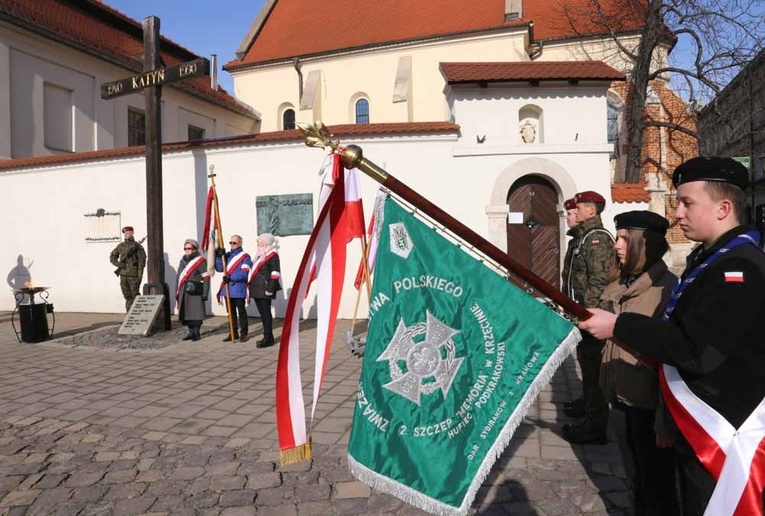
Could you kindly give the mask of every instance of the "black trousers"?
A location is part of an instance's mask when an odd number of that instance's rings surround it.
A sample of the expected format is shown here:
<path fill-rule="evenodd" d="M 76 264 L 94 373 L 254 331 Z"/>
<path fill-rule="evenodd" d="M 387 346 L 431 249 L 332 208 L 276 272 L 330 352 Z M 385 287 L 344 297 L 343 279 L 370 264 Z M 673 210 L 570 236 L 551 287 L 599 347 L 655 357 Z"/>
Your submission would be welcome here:
<path fill-rule="evenodd" d="M 635 516 L 679 516 L 680 510 L 676 488 L 676 455 L 673 448 L 660 448 L 656 446 L 656 439 L 654 430 L 655 410 L 632 407 L 621 405 L 625 417 L 626 443 L 631 452 L 634 471 L 634 490 Z"/>
<path fill-rule="evenodd" d="M 254 300 L 260 314 L 263 327 L 263 331 L 264 337 L 273 337 L 273 318 L 271 312 L 272 299 L 268 298 L 264 299 L 256 299 Z"/>
<path fill-rule="evenodd" d="M 582 341 L 577 346 L 577 357 L 582 374 L 583 398 L 585 405 L 585 415 L 586 421 L 592 428 L 605 431 L 607 425 L 609 408 L 604 396 L 600 388 L 599 381 L 600 368 L 604 341 L 596 339 L 588 334 L 584 334 Z"/>
<path fill-rule="evenodd" d="M 246 308 L 246 298 L 230 298 L 231 306 L 231 313 L 233 321 L 234 331 L 234 336 L 237 338 L 248 334 L 248 318 Z M 237 327 L 239 331 L 237 334 Z"/>
<path fill-rule="evenodd" d="M 703 516 L 716 484 L 715 480 L 707 471 L 696 456 L 692 448 L 682 435 L 679 435 L 675 445 L 675 449 L 677 454 L 678 472 L 680 482 L 680 492 L 683 516 Z"/>

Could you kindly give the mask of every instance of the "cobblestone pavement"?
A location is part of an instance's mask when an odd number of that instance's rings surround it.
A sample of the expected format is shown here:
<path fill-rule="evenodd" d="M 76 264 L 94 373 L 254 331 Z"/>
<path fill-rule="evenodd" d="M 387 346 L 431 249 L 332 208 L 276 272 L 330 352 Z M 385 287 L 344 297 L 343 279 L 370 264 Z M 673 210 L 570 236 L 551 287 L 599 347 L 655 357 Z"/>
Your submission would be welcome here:
<path fill-rule="evenodd" d="M 46 514 L 299 515 L 360 514 L 416 515 L 425 513 L 353 480 L 348 472 L 345 457 L 360 361 L 352 356 L 339 337 L 335 341 L 313 432 L 314 454 L 313 461 L 282 468 L 278 464 L 273 389 L 278 346 L 257 350 L 253 339 L 243 344 L 223 344 L 222 318 L 207 319 L 204 338 L 197 343 L 181 342 L 182 329 L 146 339 L 138 350 L 116 333 L 121 314 L 57 314 L 57 339 L 40 344 L 18 344 L 7 314 L 0 313 L 0 515 Z M 570 357 L 541 395 L 481 489 L 471 512 L 478 514 L 588 515 L 623 514 L 627 499 L 620 456 L 616 446 L 571 446 L 559 436 L 558 428 L 565 420 L 559 409 L 577 384 L 575 363 Z M 304 385 L 309 390 L 312 379 L 312 320 L 301 324 Z M 349 323 L 340 320 L 336 335 L 344 335 Z M 256 336 L 260 327 L 254 318 L 251 324 Z"/>

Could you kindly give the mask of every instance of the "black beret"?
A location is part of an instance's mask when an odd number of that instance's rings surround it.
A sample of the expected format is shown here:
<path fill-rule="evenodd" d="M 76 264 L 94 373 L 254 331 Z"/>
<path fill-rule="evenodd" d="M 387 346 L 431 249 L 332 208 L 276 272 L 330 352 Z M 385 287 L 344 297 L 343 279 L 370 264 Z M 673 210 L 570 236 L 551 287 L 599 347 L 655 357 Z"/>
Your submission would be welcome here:
<path fill-rule="evenodd" d="M 665 234 L 670 224 L 667 219 L 651 211 L 631 211 L 616 215 L 614 219 L 615 225 L 617 230 L 624 229 L 637 229 L 654 231 Z"/>
<path fill-rule="evenodd" d="M 678 166 L 675 170 L 672 177 L 673 185 L 676 187 L 682 184 L 695 181 L 707 181 L 728 182 L 744 190 L 746 189 L 749 183 L 749 172 L 745 166 L 732 158 L 712 157 L 697 157 L 686 161 Z"/>

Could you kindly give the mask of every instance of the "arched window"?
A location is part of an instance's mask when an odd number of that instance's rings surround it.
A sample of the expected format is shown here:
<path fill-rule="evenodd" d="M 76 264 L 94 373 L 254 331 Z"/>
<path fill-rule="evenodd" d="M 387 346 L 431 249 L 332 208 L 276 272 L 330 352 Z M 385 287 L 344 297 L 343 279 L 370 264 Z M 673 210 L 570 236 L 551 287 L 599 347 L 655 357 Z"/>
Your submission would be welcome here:
<path fill-rule="evenodd" d="M 355 124 L 369 124 L 369 102 L 366 98 L 362 98 L 357 100 L 355 104 Z"/>
<path fill-rule="evenodd" d="M 282 116 L 282 130 L 292 130 L 296 128 L 295 121 L 295 113 L 294 109 L 288 108 L 283 111 Z"/>

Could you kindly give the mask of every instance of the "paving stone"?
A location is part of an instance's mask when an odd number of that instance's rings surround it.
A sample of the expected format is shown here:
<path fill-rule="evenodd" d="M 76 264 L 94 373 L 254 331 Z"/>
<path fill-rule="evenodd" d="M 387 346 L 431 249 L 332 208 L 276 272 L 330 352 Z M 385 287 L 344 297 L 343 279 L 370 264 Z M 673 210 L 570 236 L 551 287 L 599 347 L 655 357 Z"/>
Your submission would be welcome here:
<path fill-rule="evenodd" d="M 337 500 L 334 504 L 337 514 L 346 515 L 356 515 L 368 513 L 368 498 L 354 498 L 352 499 L 347 499 Z"/>
<path fill-rule="evenodd" d="M 253 504 L 256 496 L 256 491 L 251 489 L 243 489 L 241 490 L 235 490 L 223 492 L 221 495 L 220 500 L 218 505 L 222 507 L 232 507 L 249 506 Z"/>
<path fill-rule="evenodd" d="M 113 512 L 114 516 L 123 516 L 136 515 L 144 513 L 156 503 L 156 498 L 152 497 L 149 498 L 143 497 L 133 499 L 117 501 L 114 505 L 114 509 Z"/>
<path fill-rule="evenodd" d="M 272 462 L 264 462 L 260 461 L 258 462 L 248 462 L 242 463 L 237 471 L 238 474 L 251 475 L 255 475 L 274 472 L 276 465 Z"/>
<path fill-rule="evenodd" d="M 0 508 L 4 508 L 16 506 L 27 506 L 32 504 L 41 492 L 40 490 L 36 489 L 26 489 L 28 490 L 13 491 L 7 494 L 0 502 Z"/>
<path fill-rule="evenodd" d="M 73 489 L 70 501 L 73 502 L 78 502 L 93 503 L 99 501 L 106 493 L 109 487 L 101 485 L 97 485 L 98 486 L 81 487 Z"/>
<path fill-rule="evenodd" d="M 104 474 L 103 472 L 87 473 L 80 473 L 74 472 L 65 482 L 65 486 L 70 487 L 86 487 L 91 486 L 95 484 L 100 481 Z"/>
<path fill-rule="evenodd" d="M 239 490 L 244 488 L 246 483 L 246 477 L 242 476 L 229 476 L 225 477 L 210 477 L 210 489 L 213 491 L 220 491 Z"/>
<path fill-rule="evenodd" d="M 278 472 L 274 472 L 272 473 L 252 475 L 247 476 L 247 488 L 258 490 L 282 486 L 282 475 Z"/>
<path fill-rule="evenodd" d="M 142 483 L 131 483 L 129 484 L 116 484 L 111 486 L 105 496 L 106 500 L 114 501 L 121 500 L 139 498 L 147 488 L 147 485 Z"/>
<path fill-rule="evenodd" d="M 360 498 L 369 498 L 371 494 L 371 489 L 367 485 L 360 482 L 341 482 L 333 484 L 334 492 L 334 498 L 337 499 Z"/>
<path fill-rule="evenodd" d="M 275 505 L 267 507 L 263 513 L 269 516 L 297 516 L 298 512 L 297 508 L 295 504 L 283 504 L 281 505 Z"/>
<path fill-rule="evenodd" d="M 231 507 L 227 508 L 220 512 L 220 516 L 251 516 L 256 514 L 256 509 L 253 507 Z"/>
<path fill-rule="evenodd" d="M 331 486 L 322 484 L 317 484 L 313 485 L 308 485 L 298 486 L 296 490 L 296 497 L 299 502 L 304 502 L 323 501 L 329 499 L 332 491 Z"/>

